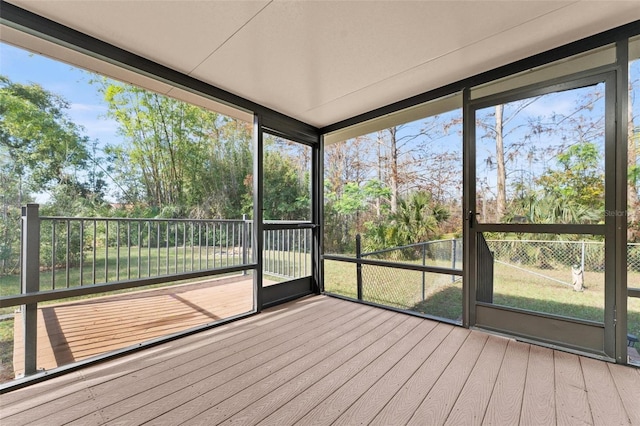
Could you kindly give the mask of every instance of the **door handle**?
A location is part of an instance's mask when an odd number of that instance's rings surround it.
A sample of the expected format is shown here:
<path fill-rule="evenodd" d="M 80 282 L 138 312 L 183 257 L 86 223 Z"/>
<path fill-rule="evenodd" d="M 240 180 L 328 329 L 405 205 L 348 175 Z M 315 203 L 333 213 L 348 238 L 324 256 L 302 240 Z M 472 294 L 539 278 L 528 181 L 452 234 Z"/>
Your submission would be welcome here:
<path fill-rule="evenodd" d="M 467 214 L 466 220 L 469 221 L 469 227 L 472 228 L 473 228 L 474 222 L 475 213 L 471 210 L 469 210 Z"/>

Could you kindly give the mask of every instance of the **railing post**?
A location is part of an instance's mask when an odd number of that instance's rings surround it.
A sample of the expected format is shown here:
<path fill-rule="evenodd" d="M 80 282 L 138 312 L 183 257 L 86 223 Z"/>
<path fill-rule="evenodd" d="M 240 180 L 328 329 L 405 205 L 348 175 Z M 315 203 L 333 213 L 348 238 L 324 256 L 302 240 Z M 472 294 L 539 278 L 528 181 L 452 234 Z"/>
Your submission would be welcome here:
<path fill-rule="evenodd" d="M 425 299 L 426 293 L 426 286 L 425 271 L 422 271 L 422 301 L 426 300 Z M 426 243 L 422 243 L 422 266 L 426 266 Z"/>
<path fill-rule="evenodd" d="M 242 261 L 243 265 L 246 265 L 248 260 L 247 244 L 249 236 L 248 227 L 247 215 L 243 214 L 242 218 L 243 222 L 242 233 Z M 243 275 L 247 275 L 247 270 L 243 270 Z"/>
<path fill-rule="evenodd" d="M 22 210 L 22 245 L 21 290 L 22 294 L 38 292 L 40 290 L 39 279 L 40 241 L 40 229 L 39 208 L 39 204 L 27 204 Z M 24 348 L 24 372 L 25 376 L 33 374 L 37 372 L 37 303 L 22 305 L 23 336 Z"/>
<path fill-rule="evenodd" d="M 357 284 L 357 299 L 362 301 L 362 264 L 358 262 L 356 266 Z M 356 258 L 361 260 L 361 235 L 357 233 L 356 238 Z"/>
<path fill-rule="evenodd" d="M 454 237 L 452 240 L 452 247 L 451 254 L 452 264 L 451 268 L 454 269 L 456 268 L 456 249 L 457 241 Z M 455 282 L 455 277 L 453 274 L 451 277 L 451 283 Z"/>

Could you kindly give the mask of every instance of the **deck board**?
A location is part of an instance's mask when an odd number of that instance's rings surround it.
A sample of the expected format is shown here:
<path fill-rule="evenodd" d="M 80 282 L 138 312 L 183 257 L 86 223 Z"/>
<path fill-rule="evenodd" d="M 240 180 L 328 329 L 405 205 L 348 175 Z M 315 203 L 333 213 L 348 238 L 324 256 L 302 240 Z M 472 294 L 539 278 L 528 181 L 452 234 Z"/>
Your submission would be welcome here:
<path fill-rule="evenodd" d="M 507 346 L 503 360 L 487 407 L 484 416 L 482 424 L 489 425 L 502 425 L 517 424 L 519 420 L 521 411 L 523 395 L 527 373 L 530 345 L 512 340 L 510 340 Z"/>
<path fill-rule="evenodd" d="M 554 350 L 536 346 L 531 346 L 529 353 L 529 360 L 523 398 L 523 403 L 520 420 L 520 423 L 526 425 L 543 425 L 556 424 L 555 385 Z"/>
<path fill-rule="evenodd" d="M 471 425 L 478 425 L 482 423 L 487 406 L 495 385 L 509 340 L 505 338 L 490 335 L 479 357 L 451 411 L 451 414 L 447 417 L 446 424 L 453 425 L 463 423 L 463 422 Z"/>
<path fill-rule="evenodd" d="M 367 366 L 387 348 L 395 345 L 399 339 L 414 329 L 419 323 L 400 314 L 391 318 L 375 329 L 345 346 L 342 350 L 338 351 L 305 369 L 298 369 L 300 374 L 295 375 L 285 370 L 273 374 L 264 380 L 230 398 L 223 403 L 196 416 L 191 421 L 196 423 L 205 422 L 219 423 L 233 416 L 232 422 L 243 424 L 249 421 L 259 420 L 270 414 L 277 408 L 316 382 L 326 374 L 338 366 L 343 367 L 348 364 L 354 370 L 358 370 Z M 247 406 L 246 401 L 258 400 L 253 404 Z M 359 360 L 361 364 L 355 363 L 347 364 L 351 360 Z M 346 375 L 350 373 L 343 368 L 342 370 Z M 283 383 L 283 379 L 289 380 Z M 339 379 L 344 380 L 344 376 Z"/>
<path fill-rule="evenodd" d="M 263 313 L 99 364 L 0 396 L 0 423 L 4 425 L 113 424 L 252 424 L 273 425 L 306 424 L 466 424 L 640 424 L 640 370 L 577 356 L 516 341 L 324 296 L 313 296 L 263 311 Z"/>
<path fill-rule="evenodd" d="M 629 369 L 619 365 L 609 364 L 608 367 L 618 390 L 619 395 L 628 417 L 629 417 L 631 424 L 640 425 L 640 394 L 640 370 L 636 369 L 629 370 Z"/>
<path fill-rule="evenodd" d="M 429 356 L 440 344 L 454 327 L 443 323 L 438 323 L 435 327 L 429 323 L 429 333 L 424 336 L 420 335 L 421 340 L 412 348 L 389 370 L 345 411 L 339 417 L 334 424 L 339 425 L 366 424 L 372 421 L 375 417 L 424 362 L 424 358 Z M 335 397 L 339 402 L 351 394 L 348 383 L 341 388 L 341 393 Z M 330 401 L 328 405 L 332 405 L 335 401 Z"/>
<path fill-rule="evenodd" d="M 560 352 L 554 352 L 555 382 L 555 400 L 558 424 L 593 424 L 593 420 L 588 399 L 586 387 L 582 372 L 580 361 L 578 356 L 572 354 Z"/>
<path fill-rule="evenodd" d="M 383 335 L 385 323 L 397 324 L 403 319 L 401 315 L 388 312 L 372 316 L 368 311 L 336 326 L 332 325 L 328 331 L 287 352 L 264 369 L 253 369 L 237 376 L 229 386 L 208 391 L 202 396 L 191 394 L 188 402 L 158 418 L 153 418 L 154 424 L 171 424 L 188 419 L 190 423 L 210 423 L 201 418 L 210 407 L 214 407 L 216 412 L 210 415 L 223 419 L 236 408 L 242 409 L 242 402 L 246 400 L 255 400 L 261 398 L 290 379 L 294 379 L 312 366 L 348 346 L 362 335 L 366 340 L 373 341 Z M 352 352 L 357 354 L 357 344 Z"/>
<path fill-rule="evenodd" d="M 255 355 L 221 370 L 207 369 L 205 375 L 200 371 L 195 371 L 192 377 L 183 376 L 178 387 L 173 384 L 160 388 L 164 392 L 144 391 L 144 398 L 138 397 L 146 403 L 141 406 L 129 400 L 122 401 L 120 405 L 131 406 L 134 410 L 114 413 L 111 406 L 106 413 L 109 420 L 116 418 L 116 414 L 121 415 L 126 414 L 140 420 L 154 420 L 154 424 L 162 424 L 163 420 L 157 417 L 164 415 L 171 418 L 186 419 L 198 414 L 209 406 L 220 402 L 267 376 L 272 372 L 286 367 L 297 357 L 303 358 L 307 354 L 322 350 L 326 351 L 329 344 L 342 336 L 349 336 L 349 330 L 359 332 L 358 327 L 373 328 L 384 320 L 388 315 L 381 315 L 377 318 L 365 309 L 357 308 L 339 315 L 320 324 L 311 324 L 305 332 L 287 340 L 283 343 L 263 352 L 260 347 Z"/>
<path fill-rule="evenodd" d="M 462 389 L 475 365 L 478 361 L 488 339 L 488 334 L 476 331 L 472 331 L 460 349 L 434 385 L 427 394 L 418 408 L 414 413 L 408 424 L 413 425 L 423 425 L 427 422 L 444 425 Z"/>
<path fill-rule="evenodd" d="M 347 351 L 341 351 L 333 356 L 326 359 L 314 366 L 302 375 L 292 379 L 280 387 L 270 392 L 264 397 L 229 418 L 229 422 L 242 424 L 252 420 L 262 420 L 287 405 L 283 412 L 291 412 L 293 417 L 302 417 L 311 407 L 308 402 L 317 403 L 319 399 L 330 394 L 335 391 L 335 387 L 349 380 L 380 359 L 386 359 L 390 358 L 389 349 L 401 346 L 404 341 L 419 335 L 417 329 L 423 322 L 416 318 L 406 319 L 400 324 L 388 330 L 383 336 L 372 342 L 355 355 Z M 293 419 L 284 420 L 271 418 L 263 423 L 280 424 L 293 424 Z M 313 394 L 315 398 L 309 399 L 308 394 Z M 297 400 L 292 405 L 288 402 L 293 400 Z M 306 398 L 307 404 L 301 402 Z M 299 398 L 303 394 L 307 396 Z"/>
<path fill-rule="evenodd" d="M 619 425 L 629 425 L 630 421 L 623 404 L 617 389 L 613 378 L 606 364 L 586 357 L 581 357 L 580 362 L 582 367 L 588 399 L 594 425 L 603 426 L 612 424 Z"/>
<path fill-rule="evenodd" d="M 334 420 L 340 413 L 370 387 L 370 383 L 374 382 L 400 359 L 408 349 L 416 344 L 424 334 L 433 328 L 434 324 L 421 324 L 420 319 L 418 322 L 412 321 L 406 324 L 412 330 L 407 334 L 403 328 L 398 334 L 395 329 L 391 335 L 395 343 L 384 341 L 376 342 L 376 351 L 381 350 L 374 358 L 365 358 L 368 362 L 362 364 L 363 359 L 359 356 L 348 364 L 342 365 L 336 364 L 331 375 L 321 383 L 300 395 L 300 398 L 294 398 L 263 423 L 268 424 L 290 424 L 301 419 L 315 407 L 314 413 L 304 419 L 300 423 L 320 421 L 314 415 L 321 414 L 323 424 Z M 354 365 L 362 365 L 357 371 L 353 370 Z M 367 357 L 371 354 L 362 353 Z"/>
<path fill-rule="evenodd" d="M 370 423 L 375 425 L 407 424 L 428 393 L 458 352 L 465 341 L 470 336 L 470 331 L 462 328 L 454 328 L 451 332 L 428 357 L 424 358 L 421 366 L 404 385 L 400 391 L 393 396 L 389 402 Z"/>

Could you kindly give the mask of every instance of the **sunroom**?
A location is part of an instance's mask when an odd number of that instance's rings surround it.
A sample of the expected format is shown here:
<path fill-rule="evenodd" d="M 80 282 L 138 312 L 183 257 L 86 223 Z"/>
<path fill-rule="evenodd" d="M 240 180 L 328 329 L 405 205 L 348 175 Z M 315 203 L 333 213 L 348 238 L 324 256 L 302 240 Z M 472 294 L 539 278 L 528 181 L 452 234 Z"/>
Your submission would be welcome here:
<path fill-rule="evenodd" d="M 91 167 L 75 175 L 96 184 L 99 173 L 119 196 L 103 199 L 103 209 L 73 210 L 61 194 L 47 195 L 34 165 L 51 164 L 35 150 L 17 174 L 15 150 L 51 136 L 28 115 L 12 114 L 10 102 L 32 85 L 3 78 L 14 69 L 8 52 L 0 64 L 3 231 L 0 295 L 3 377 L 0 414 L 3 424 L 219 424 L 227 421 L 248 424 L 545 424 L 549 423 L 640 424 L 640 117 L 640 7 L 627 1 L 462 1 L 458 2 L 352 1 L 12 1 L 0 3 L 0 50 L 83 70 L 107 102 L 106 111 L 123 142 L 95 154 L 98 144 L 82 138 Z M 29 197 L 15 191 L 8 171 L 43 186 Z"/>

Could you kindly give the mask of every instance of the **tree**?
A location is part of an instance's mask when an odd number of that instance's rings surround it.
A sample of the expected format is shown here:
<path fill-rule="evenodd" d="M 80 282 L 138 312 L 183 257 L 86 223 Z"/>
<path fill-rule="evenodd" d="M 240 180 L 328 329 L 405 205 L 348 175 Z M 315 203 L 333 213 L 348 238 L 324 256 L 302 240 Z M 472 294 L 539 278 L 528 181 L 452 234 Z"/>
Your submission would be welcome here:
<path fill-rule="evenodd" d="M 426 141 L 424 140 L 425 130 L 421 129 L 412 130 L 412 126 L 404 125 L 398 125 L 378 132 L 377 142 L 378 144 L 376 164 L 378 171 L 378 179 L 383 181 L 390 188 L 391 194 L 389 201 L 392 214 L 397 211 L 401 193 L 409 191 L 417 186 L 417 168 L 422 164 L 419 156 L 420 148 Z"/>
<path fill-rule="evenodd" d="M 495 140 L 495 146 L 484 161 L 487 167 L 496 170 L 495 198 L 496 202 L 494 220 L 499 223 L 507 211 L 507 164 L 514 161 L 520 154 L 520 149 L 526 145 L 527 136 L 518 137 L 520 132 L 527 127 L 527 122 L 517 120 L 520 113 L 540 98 L 535 97 L 503 105 L 498 105 L 492 108 L 493 112 L 477 119 L 476 126 L 486 132 L 481 137 Z M 486 196 L 483 191 L 483 199 L 486 203 Z"/>
<path fill-rule="evenodd" d="M 532 183 L 537 189 L 530 188 L 518 197 L 514 199 L 503 219 L 509 221 L 521 221 L 529 223 L 596 223 L 602 219 L 604 210 L 604 173 L 602 161 L 602 156 L 594 142 L 583 142 L 570 146 L 556 157 L 556 167 L 548 169 Z"/>
<path fill-rule="evenodd" d="M 432 240 L 440 237 L 440 225 L 450 218 L 450 212 L 446 207 L 434 201 L 430 193 L 423 191 L 417 191 L 405 198 L 401 198 L 398 204 L 398 209 L 395 213 L 391 214 L 390 221 L 383 221 L 368 224 L 366 247 L 368 251 L 378 250 L 392 246 L 403 246 Z"/>
<path fill-rule="evenodd" d="M 504 123 L 503 119 L 504 105 L 496 105 L 495 118 L 496 124 L 495 129 L 496 137 L 496 154 L 497 186 L 497 196 L 496 200 L 497 218 L 499 220 L 503 217 L 506 212 L 506 174 L 504 152 Z"/>
<path fill-rule="evenodd" d="M 437 203 L 434 203 L 430 194 L 426 192 L 421 191 L 413 193 L 407 198 L 400 201 L 398 211 L 393 216 L 393 221 L 392 232 L 394 236 L 393 240 L 397 246 L 429 241 L 433 239 L 439 238 L 439 224 L 447 220 L 451 213 L 443 206 Z"/>
<path fill-rule="evenodd" d="M 46 90 L 37 84 L 21 84 L 12 82 L 4 76 L 0 76 L 0 153 L 5 159 L 2 164 L 2 174 L 19 175 L 18 190 L 18 203 L 21 203 L 25 190 L 40 191 L 51 189 L 55 185 L 82 181 L 79 171 L 86 169 L 89 156 L 87 149 L 88 138 L 81 134 L 81 128 L 70 120 L 66 112 L 70 105 L 62 97 Z"/>
<path fill-rule="evenodd" d="M 13 82 L 6 77 L 0 75 L 0 187 L 2 191 L 0 195 L 0 264 L 1 272 L 5 273 L 18 267 L 18 256 L 20 233 L 20 206 L 32 200 L 31 192 L 48 192 L 50 197 L 49 203 L 54 203 L 64 197 L 67 202 L 58 204 L 58 213 L 67 215 L 74 214 L 71 201 L 86 199 L 93 189 L 87 178 L 87 168 L 90 158 L 87 148 L 88 138 L 82 134 L 81 127 L 72 122 L 67 113 L 70 104 L 60 96 L 47 90 L 37 84 L 22 84 Z"/>
<path fill-rule="evenodd" d="M 506 216 L 513 202 L 528 192 L 535 190 L 533 186 L 539 176 L 559 158 L 565 150 L 574 145 L 590 142 L 600 145 L 604 140 L 604 83 L 528 98 L 480 110 L 475 127 L 485 131 L 478 134 L 479 139 L 485 139 L 484 146 L 478 139 L 477 144 L 488 153 L 485 158 L 480 157 L 478 163 L 478 193 L 483 205 L 482 209 L 499 222 Z M 481 175 L 483 162 L 489 172 L 495 170 L 495 177 L 489 174 Z M 484 221 L 491 219 L 483 216 Z"/>
<path fill-rule="evenodd" d="M 310 181 L 309 173 L 305 173 L 301 176 L 292 158 L 278 151 L 266 151 L 264 156 L 263 169 L 263 220 L 310 220 L 311 208 L 309 185 Z M 252 175 L 248 175 L 245 184 L 247 191 L 244 197 L 244 212 L 250 215 L 252 210 L 253 201 L 252 197 L 253 191 L 253 180 Z"/>
<path fill-rule="evenodd" d="M 244 182 L 252 170 L 250 126 L 237 120 L 226 117 L 183 102 L 138 88 L 105 80 L 100 81 L 101 89 L 109 109 L 108 114 L 119 123 L 119 132 L 125 138 L 126 144 L 110 147 L 107 151 L 120 171 L 115 178 L 127 202 L 144 203 L 158 209 L 171 206 L 178 216 L 213 217 L 237 217 L 241 215 L 243 199 L 247 190 Z"/>
<path fill-rule="evenodd" d="M 550 195 L 558 199 L 565 199 L 570 200 L 576 204 L 585 206 L 596 211 L 604 209 L 604 171 L 601 167 L 601 156 L 596 145 L 590 141 L 573 145 L 557 156 L 558 168 L 547 170 L 537 181 L 546 195 Z"/>

